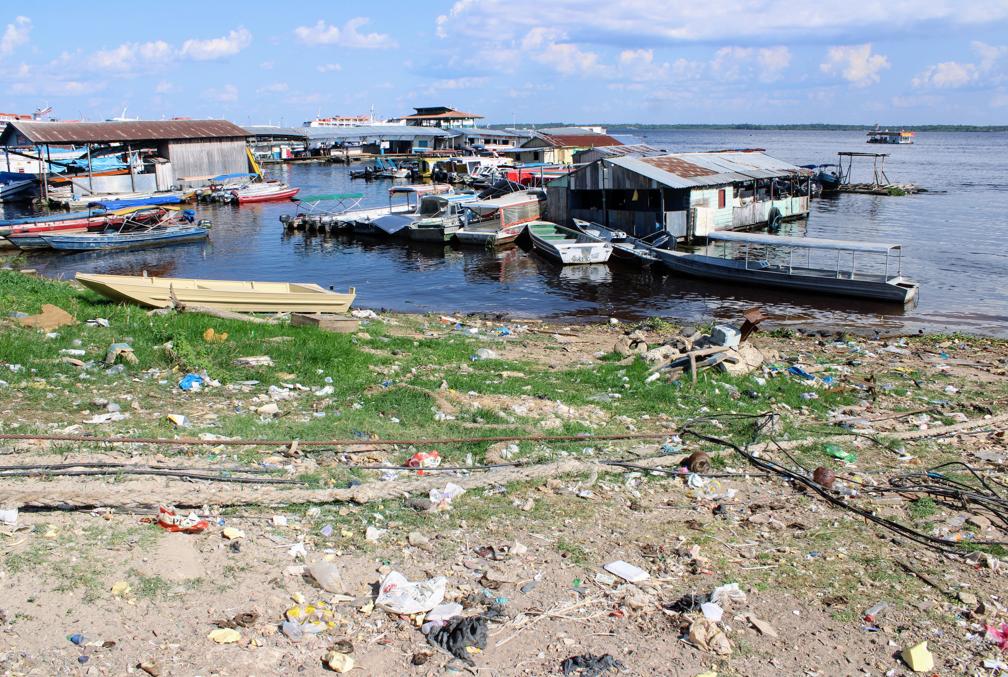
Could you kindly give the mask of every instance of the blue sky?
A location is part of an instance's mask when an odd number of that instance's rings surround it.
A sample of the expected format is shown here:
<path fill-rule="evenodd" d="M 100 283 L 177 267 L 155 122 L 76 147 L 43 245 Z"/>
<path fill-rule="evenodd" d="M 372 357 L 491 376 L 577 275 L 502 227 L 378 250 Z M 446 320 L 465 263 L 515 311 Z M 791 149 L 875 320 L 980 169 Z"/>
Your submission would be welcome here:
<path fill-rule="evenodd" d="M 780 0 L 645 1 L 641 0 L 475 0 L 412 2 L 163 2 L 50 2 L 5 4 L 0 11 L 0 112 L 27 112 L 50 104 L 60 119 L 103 119 L 122 113 L 149 119 L 176 116 L 227 118 L 239 123 L 298 124 L 317 115 L 354 114 L 403 115 L 417 106 L 442 104 L 485 115 L 488 122 L 543 121 L 686 123 L 1008 123 L 1008 0 L 911 0 L 823 2 Z"/>

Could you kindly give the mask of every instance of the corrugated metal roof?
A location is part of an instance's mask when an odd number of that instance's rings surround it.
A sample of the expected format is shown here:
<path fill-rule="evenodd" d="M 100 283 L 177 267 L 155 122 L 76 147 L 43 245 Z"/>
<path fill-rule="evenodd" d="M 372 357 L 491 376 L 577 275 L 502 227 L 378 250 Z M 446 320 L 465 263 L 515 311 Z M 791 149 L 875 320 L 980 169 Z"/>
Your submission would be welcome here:
<path fill-rule="evenodd" d="M 593 149 L 602 155 L 608 157 L 619 157 L 632 155 L 637 156 L 646 156 L 657 155 L 665 153 L 666 151 L 651 146 L 647 144 L 628 144 L 622 145 L 605 146 Z"/>
<path fill-rule="evenodd" d="M 545 134 L 540 132 L 538 136 L 548 142 L 551 146 L 563 148 L 580 147 L 588 148 L 592 147 L 613 146 L 622 145 L 622 142 L 610 136 L 586 132 L 582 129 L 580 134 Z"/>
<path fill-rule="evenodd" d="M 165 121 L 96 122 L 59 122 L 11 121 L 0 138 L 0 142 L 7 142 L 15 130 L 32 143 L 54 144 L 129 142 L 143 141 L 232 138 L 244 138 L 248 134 L 240 127 L 226 120 L 169 120 Z"/>
<path fill-rule="evenodd" d="M 289 128 L 266 126 L 249 126 L 244 128 L 249 136 L 270 137 L 279 138 L 283 137 L 314 141 L 358 140 L 369 139 L 394 140 L 413 140 L 419 138 L 443 138 L 456 136 L 462 133 L 460 130 L 422 127 L 411 127 L 403 125 L 332 127 L 303 127 Z"/>
<path fill-rule="evenodd" d="M 428 119 L 482 119 L 484 116 L 450 109 L 442 112 L 432 113 L 416 113 L 399 118 L 407 120 Z"/>
<path fill-rule="evenodd" d="M 648 157 L 619 157 L 603 158 L 603 162 L 618 166 L 673 188 L 703 187 L 756 179 L 790 176 L 801 172 L 799 168 L 765 154 L 756 152 L 682 153 Z"/>
<path fill-rule="evenodd" d="M 876 253 L 888 253 L 894 249 L 901 249 L 901 245 L 897 244 L 829 239 L 772 235 L 761 233 L 745 233 L 721 231 L 716 231 L 708 234 L 708 239 L 718 241 L 726 241 L 777 246 Z"/>

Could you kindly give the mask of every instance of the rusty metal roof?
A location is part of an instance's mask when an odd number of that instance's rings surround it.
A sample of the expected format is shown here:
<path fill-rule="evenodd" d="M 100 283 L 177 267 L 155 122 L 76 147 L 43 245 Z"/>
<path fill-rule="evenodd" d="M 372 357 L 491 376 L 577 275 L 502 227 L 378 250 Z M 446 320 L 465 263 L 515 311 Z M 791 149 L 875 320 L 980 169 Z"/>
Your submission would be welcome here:
<path fill-rule="evenodd" d="M 668 156 L 646 157 L 641 159 L 641 161 L 680 177 L 689 178 L 707 176 L 713 173 L 710 169 L 697 165 L 679 157 L 670 155 Z"/>
<path fill-rule="evenodd" d="M 623 157 L 603 158 L 603 162 L 621 167 L 647 177 L 660 184 L 675 188 L 701 187 L 796 175 L 802 172 L 799 168 L 760 152 L 744 151 L 684 153 L 647 157 Z"/>
<path fill-rule="evenodd" d="M 224 120 L 169 120 L 165 121 L 97 122 L 59 122 L 11 121 L 0 137 L 0 145 L 7 145 L 16 132 L 32 143 L 45 144 L 105 143 L 168 140 L 243 138 L 249 135 L 243 128 Z"/>
<path fill-rule="evenodd" d="M 586 148 L 608 146 L 617 146 L 623 144 L 619 140 L 607 135 L 592 133 L 562 135 L 558 134 L 546 134 L 540 133 L 539 136 L 552 146 L 561 148 L 582 147 Z"/>

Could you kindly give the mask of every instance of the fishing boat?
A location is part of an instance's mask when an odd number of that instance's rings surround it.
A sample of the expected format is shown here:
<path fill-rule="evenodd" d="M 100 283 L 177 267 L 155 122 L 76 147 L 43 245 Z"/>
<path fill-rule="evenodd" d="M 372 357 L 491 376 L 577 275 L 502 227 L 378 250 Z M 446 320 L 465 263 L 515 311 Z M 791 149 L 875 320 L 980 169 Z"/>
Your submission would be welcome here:
<path fill-rule="evenodd" d="M 901 275 L 902 248 L 897 244 L 876 243 L 716 231 L 708 235 L 707 253 L 703 254 L 661 249 L 655 250 L 664 265 L 675 272 L 696 277 L 737 284 L 777 287 L 805 292 L 844 296 L 906 304 L 917 298 L 919 285 Z M 866 272 L 864 264 L 856 266 L 858 255 L 884 256 L 884 269 L 878 273 Z M 831 269 L 821 263 L 811 264 L 811 257 L 818 252 L 836 252 L 835 264 Z M 805 253 L 805 265 L 795 265 L 795 252 Z M 708 251 L 718 243 L 722 245 L 721 257 L 711 255 Z M 890 266 L 896 267 L 896 275 L 890 275 Z M 850 265 L 845 266 L 848 254 Z"/>
<path fill-rule="evenodd" d="M 613 245 L 596 237 L 546 221 L 534 221 L 526 224 L 526 229 L 532 241 L 533 249 L 565 265 L 576 264 L 606 263 L 613 252 Z"/>
<path fill-rule="evenodd" d="M 432 242 L 448 242 L 458 233 L 468 218 L 466 208 L 468 203 L 476 200 L 476 195 L 472 193 L 425 196 L 418 207 L 415 220 L 407 226 L 407 234 L 412 241 Z"/>
<path fill-rule="evenodd" d="M 347 293 L 338 293 L 324 289 L 317 284 L 276 282 L 211 280 L 92 274 L 77 273 L 76 278 L 82 285 L 110 299 L 154 308 L 167 307 L 176 303 L 239 312 L 275 312 L 346 313 L 355 298 L 355 289 L 351 287 Z"/>
<path fill-rule="evenodd" d="M 30 195 L 30 190 L 36 183 L 34 179 L 27 179 L 23 180 L 18 180 L 0 183 L 0 202 L 7 202 L 27 199 Z"/>
<path fill-rule="evenodd" d="M 232 191 L 232 203 L 245 204 L 288 200 L 294 197 L 300 189 L 275 180 L 252 183 Z"/>
<path fill-rule="evenodd" d="M 195 211 L 171 209 L 167 205 L 138 210 L 125 218 L 121 224 L 94 232 L 41 235 L 46 244 L 54 249 L 68 251 L 87 251 L 143 248 L 201 240 L 208 238 L 210 222 L 204 219 L 195 224 Z M 162 210 L 152 220 L 147 212 L 151 210 Z"/>
<path fill-rule="evenodd" d="M 330 232 L 340 229 L 341 225 L 345 223 L 340 217 L 357 208 L 364 198 L 364 193 L 341 193 L 335 194 L 312 195 L 294 199 L 298 206 L 294 215 L 286 214 L 280 216 L 280 221 L 286 230 L 302 230 L 308 232 Z"/>
<path fill-rule="evenodd" d="M 655 248 L 663 247 L 670 241 L 671 237 L 666 231 L 658 231 L 642 238 L 631 237 L 624 231 L 607 227 L 601 224 L 574 219 L 575 227 L 580 231 L 597 238 L 609 242 L 613 245 L 612 260 L 620 261 L 647 268 L 660 261 Z"/>
<path fill-rule="evenodd" d="M 135 224 L 151 223 L 165 218 L 170 210 L 177 207 L 165 206 L 158 207 L 142 206 L 110 211 L 96 211 L 86 217 L 44 222 L 16 227 L 6 237 L 8 242 L 22 250 L 43 249 L 50 248 L 43 235 L 79 233 L 100 231 L 111 226 L 123 224 L 126 219 L 131 218 Z"/>
<path fill-rule="evenodd" d="M 904 145 L 913 144 L 915 133 L 911 131 L 882 129 L 878 124 L 875 129 L 867 132 L 867 143 L 874 144 L 885 144 Z"/>

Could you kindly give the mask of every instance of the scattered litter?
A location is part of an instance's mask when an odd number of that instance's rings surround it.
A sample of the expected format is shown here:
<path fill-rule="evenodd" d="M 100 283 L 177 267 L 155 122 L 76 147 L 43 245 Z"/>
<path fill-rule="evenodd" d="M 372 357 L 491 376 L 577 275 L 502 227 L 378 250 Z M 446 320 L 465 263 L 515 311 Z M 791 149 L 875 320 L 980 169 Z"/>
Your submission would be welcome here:
<path fill-rule="evenodd" d="M 379 316 L 373 311 L 369 309 L 354 309 L 349 312 L 354 317 L 360 319 L 378 319 Z"/>
<path fill-rule="evenodd" d="M 638 567 L 621 560 L 617 560 L 604 565 L 604 569 L 611 573 L 632 583 L 639 583 L 649 579 L 651 574 Z"/>
<path fill-rule="evenodd" d="M 711 651 L 720 655 L 729 655 L 732 650 L 730 642 L 721 629 L 713 622 L 705 617 L 696 620 L 691 623 L 688 633 L 689 641 L 702 650 Z"/>
<path fill-rule="evenodd" d="M 191 513 L 187 516 L 183 516 L 176 514 L 175 507 L 162 505 L 159 508 L 157 524 L 168 531 L 192 534 L 198 534 L 210 527 L 208 520 L 200 519 L 195 513 Z"/>
<path fill-rule="evenodd" d="M 259 356 L 252 356 L 236 358 L 233 362 L 234 366 L 247 367 L 256 367 L 263 366 L 270 367 L 274 366 L 273 360 L 268 356 L 263 355 Z"/>
<path fill-rule="evenodd" d="M 441 458 L 438 451 L 434 450 L 429 452 L 418 452 L 413 454 L 405 463 L 406 467 L 419 469 L 417 475 L 423 475 L 423 469 L 428 468 L 435 468 L 439 466 L 441 462 Z"/>
<path fill-rule="evenodd" d="M 124 414 L 120 412 L 111 412 L 103 414 L 95 414 L 92 418 L 84 420 L 83 422 L 89 424 L 102 424 L 120 421 L 128 418 L 128 414 Z"/>
<path fill-rule="evenodd" d="M 577 675 L 581 677 L 600 677 L 610 671 L 618 671 L 626 669 L 623 663 L 609 654 L 597 656 L 592 654 L 583 654 L 565 659 L 561 664 L 562 674 L 566 676 Z"/>
<path fill-rule="evenodd" d="M 388 530 L 379 528 L 370 525 L 366 528 L 365 535 L 366 540 L 372 542 L 376 542 L 381 539 Z"/>
<path fill-rule="evenodd" d="M 331 562 L 320 560 L 312 563 L 308 567 L 308 572 L 320 587 L 327 592 L 338 593 L 345 593 L 345 587 L 339 568 Z"/>
<path fill-rule="evenodd" d="M 188 418 L 184 415 L 180 414 L 168 414 L 166 417 L 167 420 L 177 427 L 185 428 L 190 427 L 190 423 Z"/>
<path fill-rule="evenodd" d="M 748 600 L 745 592 L 740 590 L 738 583 L 730 583 L 718 587 L 713 590 L 710 596 L 710 601 L 723 607 L 734 604 L 739 605 L 743 604 Z"/>
<path fill-rule="evenodd" d="M 109 320 L 105 318 L 94 318 L 86 321 L 87 326 L 98 327 L 109 328 L 110 324 Z"/>
<path fill-rule="evenodd" d="M 333 650 L 326 654 L 324 660 L 327 667 L 334 672 L 342 674 L 349 672 L 354 668 L 355 664 L 354 658 L 348 654 Z"/>
<path fill-rule="evenodd" d="M 217 332 L 213 327 L 206 329 L 203 334 L 204 341 L 211 343 L 222 343 L 228 340 L 228 332 Z"/>
<path fill-rule="evenodd" d="M 435 488 L 431 489 L 429 495 L 433 511 L 444 511 L 449 510 L 453 500 L 464 493 L 465 489 L 458 485 L 453 483 L 447 483 L 443 490 Z"/>
<path fill-rule="evenodd" d="M 486 618 L 476 616 L 456 619 L 447 623 L 440 629 L 428 635 L 428 643 L 447 652 L 471 666 L 475 665 L 470 654 L 479 652 L 486 648 L 488 630 Z"/>
<path fill-rule="evenodd" d="M 222 532 L 223 537 L 228 540 L 235 540 L 245 538 L 245 533 L 240 529 L 233 527 L 225 527 Z"/>
<path fill-rule="evenodd" d="M 743 616 L 761 635 L 773 638 L 777 638 L 778 634 L 775 628 L 769 623 L 750 613 Z"/>
<path fill-rule="evenodd" d="M 0 509 L 0 523 L 6 526 L 16 526 L 18 518 L 18 508 L 9 508 Z"/>
<path fill-rule="evenodd" d="M 391 571 L 381 582 L 375 605 L 389 612 L 407 615 L 429 611 L 442 602 L 446 589 L 447 579 L 442 576 L 419 582 L 410 582 L 401 572 Z"/>
<path fill-rule="evenodd" d="M 914 646 L 905 648 L 900 655 L 913 672 L 928 672 L 934 669 L 934 660 L 933 656 L 927 647 L 927 642 L 924 641 Z"/>
<path fill-rule="evenodd" d="M 1002 622 L 999 628 L 989 624 L 985 626 L 985 635 L 988 641 L 995 643 L 1003 651 L 1008 650 L 1008 623 Z"/>
<path fill-rule="evenodd" d="M 113 365 L 121 357 L 124 362 L 131 364 L 137 364 L 138 360 L 131 346 L 126 343 L 112 343 L 107 350 L 105 360 L 106 365 Z"/>
<path fill-rule="evenodd" d="M 715 623 L 720 622 L 723 616 L 724 611 L 718 604 L 711 602 L 706 602 L 701 605 L 701 610 L 705 618 Z"/>
<path fill-rule="evenodd" d="M 220 644 L 237 643 L 241 638 L 241 634 L 236 630 L 232 628 L 217 628 L 209 633 L 207 637 L 217 643 Z"/>
<path fill-rule="evenodd" d="M 889 607 L 888 603 L 883 601 L 874 605 L 865 611 L 863 618 L 866 622 L 875 623 Z"/>
<path fill-rule="evenodd" d="M 496 352 L 490 349 L 486 348 L 481 348 L 470 358 L 474 361 L 483 360 L 489 360 L 498 359 L 498 356 Z"/>
<path fill-rule="evenodd" d="M 837 445 L 833 444 L 827 444 L 825 447 L 826 454 L 836 459 L 851 463 L 855 463 L 857 460 L 857 456 L 852 452 L 847 452 Z"/>

